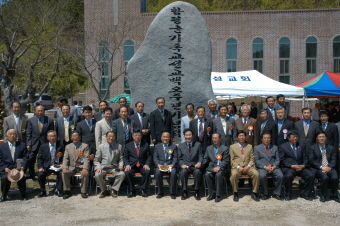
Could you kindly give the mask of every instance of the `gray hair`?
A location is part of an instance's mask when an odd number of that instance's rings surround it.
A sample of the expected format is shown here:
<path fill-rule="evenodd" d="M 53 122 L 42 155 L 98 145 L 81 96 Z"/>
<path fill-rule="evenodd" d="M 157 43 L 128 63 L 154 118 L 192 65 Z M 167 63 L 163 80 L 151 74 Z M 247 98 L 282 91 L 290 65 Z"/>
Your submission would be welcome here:
<path fill-rule="evenodd" d="M 250 113 L 251 109 L 250 105 L 246 104 L 243 104 L 241 107 L 241 111 L 244 111 L 242 109 L 244 108 L 242 107 L 247 107 Z"/>
<path fill-rule="evenodd" d="M 286 109 L 282 107 L 280 107 L 276 109 L 276 111 L 280 110 L 284 110 L 285 112 Z"/>
<path fill-rule="evenodd" d="M 208 103 L 208 106 L 210 101 L 214 101 L 216 105 L 217 103 L 217 101 L 213 99 L 209 99 L 211 100 L 208 100 L 207 105 Z"/>
<path fill-rule="evenodd" d="M 10 131 L 15 131 L 16 133 L 18 132 L 14 129 L 9 129 L 6 133 L 7 136 Z"/>

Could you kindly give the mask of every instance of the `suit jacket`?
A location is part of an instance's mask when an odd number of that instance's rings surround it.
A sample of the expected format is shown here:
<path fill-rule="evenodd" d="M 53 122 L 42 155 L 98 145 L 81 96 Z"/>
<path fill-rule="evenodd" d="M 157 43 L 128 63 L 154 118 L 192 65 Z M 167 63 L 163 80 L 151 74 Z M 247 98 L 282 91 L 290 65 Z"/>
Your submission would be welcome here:
<path fill-rule="evenodd" d="M 266 108 L 266 109 L 268 116 L 268 121 L 275 121 L 276 119 L 276 110 L 274 106 L 274 113 L 275 117 L 273 119 L 273 116 L 270 110 L 268 109 L 270 108 Z"/>
<path fill-rule="evenodd" d="M 57 132 L 58 140 L 58 141 L 63 142 L 64 142 L 65 138 L 65 132 L 64 121 L 64 117 L 60 117 L 56 119 L 55 126 L 55 131 Z M 76 129 L 77 125 L 77 118 L 70 116 L 69 125 L 69 129 L 68 127 L 69 132 L 69 136 L 71 136 L 72 132 Z M 74 126 L 73 127 L 73 128 L 70 127 Z"/>
<path fill-rule="evenodd" d="M 3 134 L 6 134 L 9 129 L 13 129 L 17 131 L 21 131 L 22 129 L 26 130 L 27 128 L 27 126 L 28 120 L 26 115 L 19 115 L 20 123 L 20 128 L 17 129 L 14 114 L 11 115 L 5 118 L 3 124 L 4 130 Z M 20 134 L 22 133 L 18 134 L 18 141 L 26 143 L 26 133 L 24 134 Z M 7 139 L 5 135 L 4 138 L 4 139 L 6 143 Z"/>
<path fill-rule="evenodd" d="M 202 146 L 203 151 L 205 154 L 206 149 L 211 143 L 211 138 L 213 131 L 213 123 L 211 120 L 207 120 L 205 117 L 204 128 L 203 139 L 204 140 L 200 141 L 198 131 L 199 127 L 198 124 L 198 120 L 199 120 L 198 118 L 193 120 L 189 122 L 189 128 L 193 130 L 194 132 L 194 141 L 196 142 L 200 142 Z M 206 130 L 209 128 L 212 130 L 210 132 Z"/>
<path fill-rule="evenodd" d="M 76 112 L 78 112 L 76 107 L 72 106 L 70 106 L 70 114 L 73 118 L 77 119 L 78 115 L 78 113 Z M 63 116 L 61 110 L 61 108 L 59 107 L 57 107 L 55 112 L 54 114 L 54 118 L 58 118 Z"/>
<path fill-rule="evenodd" d="M 190 165 L 194 166 L 198 163 L 203 163 L 203 153 L 202 148 L 200 143 L 198 142 L 193 141 L 192 144 L 191 151 L 189 154 L 188 146 L 186 142 L 179 144 L 178 149 L 178 153 L 179 167 L 181 167 L 183 165 L 187 165 L 192 164 Z"/>
<path fill-rule="evenodd" d="M 217 161 L 216 156 L 214 153 L 214 145 L 212 145 L 208 146 L 204 155 L 204 158 L 203 163 L 204 167 L 214 168 L 218 166 L 219 168 L 220 166 L 220 170 L 226 172 L 229 170 L 229 148 L 226 146 L 222 144 L 221 144 L 218 149 L 217 154 L 221 154 L 222 156 L 222 160 L 221 158 L 219 166 L 218 164 L 218 159 Z"/>
<path fill-rule="evenodd" d="M 257 144 L 258 143 L 259 145 L 261 142 L 261 137 L 265 132 L 269 132 L 271 135 L 271 144 L 276 145 L 277 143 L 277 138 L 278 134 L 277 130 L 277 125 L 276 121 L 270 121 L 268 120 L 265 125 L 261 132 L 261 126 L 262 122 L 258 122 L 258 127 L 257 125 L 259 135 Z"/>
<path fill-rule="evenodd" d="M 96 141 L 95 136 L 96 120 L 92 118 L 91 120 L 92 124 L 92 128 L 89 127 L 85 120 L 82 121 L 77 124 L 77 126 L 76 130 L 80 133 L 81 137 L 81 142 L 85 143 L 89 145 L 90 153 L 91 154 L 95 154 L 96 152 Z"/>
<path fill-rule="evenodd" d="M 103 114 L 103 112 L 100 112 L 94 115 L 94 120 L 95 118 L 96 122 L 98 122 L 103 119 L 104 119 Z"/>
<path fill-rule="evenodd" d="M 169 132 L 172 139 L 174 136 L 173 124 L 171 112 L 165 109 L 164 110 L 164 119 L 163 121 L 162 116 L 158 108 L 150 113 L 150 130 L 152 138 L 157 140 L 157 142 L 161 142 L 161 136 L 163 132 Z"/>
<path fill-rule="evenodd" d="M 40 145 L 48 142 L 47 137 L 47 132 L 51 130 L 54 130 L 54 124 L 53 119 L 50 118 L 46 116 L 44 116 L 44 122 L 41 133 L 38 127 L 38 118 L 39 117 L 35 116 L 29 119 L 28 120 L 28 124 L 26 133 L 27 135 L 27 141 L 26 145 L 31 147 L 33 151 L 37 151 L 40 146 Z"/>
<path fill-rule="evenodd" d="M 89 148 L 87 144 L 83 143 L 79 143 L 76 150 L 76 157 L 75 154 L 75 146 L 73 143 L 69 143 L 71 144 L 66 145 L 64 154 L 63 165 L 62 164 L 63 169 L 68 169 L 69 172 L 73 172 L 77 168 L 84 169 L 88 169 L 88 171 L 90 166 L 89 153 Z M 83 162 L 80 160 L 83 160 L 79 156 L 80 151 L 84 153 Z"/>
<path fill-rule="evenodd" d="M 3 143 L 5 144 L 0 145 L 0 175 L 5 174 L 5 168 L 7 168 L 12 169 L 17 168 L 17 159 L 23 159 L 22 165 L 19 167 L 23 167 L 26 169 L 28 165 L 28 151 L 27 151 L 25 143 L 20 142 L 16 142 L 15 145 L 14 159 L 12 159 L 10 148 L 8 142 Z"/>
<path fill-rule="evenodd" d="M 221 139 L 222 137 L 221 143 L 225 145 L 225 146 L 229 146 L 237 141 L 236 133 L 237 133 L 236 127 L 235 124 L 235 120 L 231 118 L 226 117 L 227 120 L 226 125 L 226 135 L 224 132 L 222 123 L 220 117 L 217 117 L 217 118 L 213 120 L 213 132 L 217 132 L 221 134 Z"/>
<path fill-rule="evenodd" d="M 95 156 L 94 161 L 95 170 L 101 168 L 101 169 L 108 168 L 114 168 L 123 167 L 123 152 L 121 144 L 113 143 L 113 149 L 111 154 L 108 142 L 101 144 L 98 149 Z"/>
<path fill-rule="evenodd" d="M 211 115 L 211 112 L 209 111 L 208 110 L 205 114 L 205 118 L 212 121 L 213 119 Z M 216 115 L 215 116 L 215 120 L 217 116 L 218 118 L 220 116 L 218 112 L 218 110 Z"/>
<path fill-rule="evenodd" d="M 289 114 L 289 107 L 285 105 L 284 107 L 285 109 L 285 118 L 288 118 Z M 280 106 L 278 105 L 280 104 L 275 104 L 274 107 L 276 110 L 282 106 Z"/>
<path fill-rule="evenodd" d="M 176 167 L 178 162 L 178 150 L 176 145 L 171 143 L 168 144 L 168 149 L 172 149 L 173 151 L 173 153 L 172 154 L 166 153 L 166 155 L 164 154 L 163 143 L 159 143 L 154 146 L 154 150 L 153 161 L 155 165 L 156 169 L 160 163 L 160 165 L 174 165 L 174 167 Z"/>
<path fill-rule="evenodd" d="M 246 125 L 243 124 L 242 120 L 243 118 L 241 117 L 235 121 L 235 123 L 237 130 L 244 130 L 246 133 L 246 143 L 251 144 L 254 148 L 254 146 L 258 145 L 259 137 L 259 133 L 257 127 L 257 123 L 256 119 L 249 117 L 249 118 Z M 253 133 L 250 137 L 249 134 L 249 129 L 248 131 L 249 126 L 253 126 Z"/>
<path fill-rule="evenodd" d="M 270 154 L 269 156 L 266 152 L 266 148 L 262 142 L 262 144 L 255 146 L 254 150 L 255 162 L 256 165 L 258 169 L 263 169 L 269 164 L 273 165 L 271 166 L 276 166 L 276 168 L 279 168 L 280 164 L 280 161 L 278 147 L 274 145 L 271 145 L 269 146 Z"/>
<path fill-rule="evenodd" d="M 289 141 L 288 141 L 284 143 L 279 147 L 279 154 L 282 168 L 283 172 L 285 168 L 291 168 L 292 165 L 304 165 L 307 167 L 309 166 L 308 153 L 308 151 L 306 150 L 304 145 L 299 145 L 298 141 L 296 144 L 297 153 L 297 157 L 296 157 L 292 148 Z"/>
<path fill-rule="evenodd" d="M 237 168 L 237 166 L 246 165 L 246 166 L 250 165 L 251 167 L 255 167 L 255 163 L 254 156 L 253 147 L 249 144 L 245 143 L 244 146 L 244 158 L 242 158 L 242 155 L 241 150 L 239 146 L 239 142 L 234 144 L 230 146 L 230 152 L 229 150 L 230 156 L 231 168 Z"/>
<path fill-rule="evenodd" d="M 55 158 L 55 162 L 52 163 L 51 160 L 51 154 L 49 144 L 50 146 L 49 142 L 40 146 L 38 154 L 38 169 L 43 168 L 46 172 L 50 167 L 50 166 L 55 164 L 56 162 L 58 165 L 63 163 L 64 150 L 64 146 L 62 143 L 58 142 L 56 142 Z M 60 152 L 62 153 L 62 157 L 58 158 L 56 154 Z"/>
<path fill-rule="evenodd" d="M 150 144 L 150 129 L 149 114 L 147 114 L 143 112 L 142 117 L 143 127 L 140 123 L 139 116 L 137 112 L 136 113 L 130 116 L 129 118 L 133 120 L 133 126 L 135 130 L 138 129 L 140 130 L 145 129 L 149 130 L 149 133 L 147 135 L 143 135 L 142 139 L 143 139 L 144 142 Z"/>
<path fill-rule="evenodd" d="M 128 140 L 126 140 L 124 130 L 124 126 L 121 118 L 114 120 L 112 124 L 112 130 L 116 135 L 116 142 L 122 145 L 124 149 L 126 143 L 131 142 L 132 140 L 132 135 L 134 128 L 133 129 L 134 122 L 135 121 L 129 118 L 126 119 L 128 126 L 129 135 Z"/>
<path fill-rule="evenodd" d="M 319 170 L 322 165 L 322 154 L 318 144 L 317 143 L 313 145 L 312 145 L 309 150 L 309 154 L 310 166 L 317 170 Z M 337 155 L 335 154 L 337 150 L 335 150 L 333 146 L 329 145 L 326 144 L 326 155 L 328 163 L 328 167 L 333 168 L 335 168 L 336 164 L 336 159 Z"/>
<path fill-rule="evenodd" d="M 306 150 L 309 150 L 309 147 L 316 143 L 316 134 L 320 131 L 320 127 L 318 123 L 315 121 L 311 121 L 308 132 L 307 136 L 305 136 L 303 123 L 303 119 L 299 121 L 295 122 L 295 127 L 298 132 L 298 139 L 299 143 L 304 145 L 306 146 Z"/>
<path fill-rule="evenodd" d="M 149 148 L 149 144 L 142 141 L 141 141 L 140 145 L 140 149 L 139 156 L 137 156 L 136 147 L 135 149 L 135 144 L 133 141 L 127 144 L 126 144 L 124 152 L 124 165 L 126 166 L 128 165 L 132 167 L 134 166 L 139 162 L 141 167 L 145 166 L 143 165 L 148 165 L 150 168 L 150 166 L 152 162 L 152 158 L 151 153 Z"/>
<path fill-rule="evenodd" d="M 325 131 L 323 130 L 322 125 L 322 123 L 320 123 L 320 130 L 321 130 L 325 132 L 327 136 L 327 139 L 326 144 L 333 146 L 336 150 L 337 149 L 339 145 L 338 146 L 339 140 L 339 135 L 337 126 L 333 123 L 328 122 L 327 126 Z"/>
<path fill-rule="evenodd" d="M 114 120 L 120 118 L 119 112 L 120 108 L 116 109 L 113 113 L 113 118 Z M 128 116 L 130 116 L 134 115 L 135 112 L 134 111 L 132 108 L 128 107 Z"/>
<path fill-rule="evenodd" d="M 251 108 L 250 117 L 255 118 L 253 119 L 257 119 L 258 110 L 256 106 L 252 107 Z"/>
<path fill-rule="evenodd" d="M 106 138 L 106 134 L 108 131 L 112 131 L 112 127 L 113 121 L 109 121 L 109 122 L 104 118 L 101 120 L 96 122 L 95 129 L 95 133 L 96 149 L 98 149 L 100 144 L 105 143 L 107 142 Z"/>
<path fill-rule="evenodd" d="M 277 139 L 277 143 L 276 143 L 278 147 L 282 144 L 286 142 L 288 140 L 283 137 L 285 137 L 283 131 L 285 129 L 289 130 L 287 131 L 295 130 L 295 127 L 294 122 L 293 122 L 290 120 L 286 118 L 284 121 L 283 125 L 281 127 L 280 131 L 276 133 L 278 133 Z M 276 120 L 276 127 L 278 131 L 278 123 Z"/>

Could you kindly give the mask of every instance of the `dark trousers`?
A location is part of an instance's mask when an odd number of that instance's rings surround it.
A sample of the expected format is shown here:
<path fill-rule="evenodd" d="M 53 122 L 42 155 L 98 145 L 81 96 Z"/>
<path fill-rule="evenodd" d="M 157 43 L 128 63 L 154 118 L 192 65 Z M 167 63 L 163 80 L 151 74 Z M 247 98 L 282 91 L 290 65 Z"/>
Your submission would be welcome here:
<path fill-rule="evenodd" d="M 221 196 L 222 187 L 223 183 L 223 177 L 227 176 L 226 175 L 226 173 L 222 171 L 215 173 L 211 173 L 209 172 L 205 173 L 205 177 L 206 183 L 208 187 L 208 194 L 211 195 Z"/>
<path fill-rule="evenodd" d="M 29 157 L 28 168 L 30 176 L 35 176 L 35 166 L 37 155 L 39 148 L 39 147 L 35 150 L 31 150 L 29 153 Z"/>
<path fill-rule="evenodd" d="M 164 172 L 160 171 L 158 167 L 156 169 L 155 167 L 155 172 L 156 184 L 158 189 L 158 193 L 164 193 L 163 179 L 163 175 L 165 174 L 169 174 L 170 178 L 170 193 L 171 195 L 175 195 L 176 191 L 177 181 L 177 172 L 176 168 L 172 168 L 171 172 L 169 173 Z"/>
<path fill-rule="evenodd" d="M 180 171 L 180 178 L 182 186 L 182 190 L 185 191 L 187 190 L 187 186 L 189 174 L 193 174 L 195 187 L 195 190 L 198 191 L 200 187 L 202 175 L 202 171 L 201 170 L 191 166 L 192 167 L 190 167 L 186 169 L 181 168 Z"/>
<path fill-rule="evenodd" d="M 60 191 L 64 190 L 63 189 L 62 174 L 62 170 L 58 172 L 52 171 L 53 170 L 49 170 L 42 172 L 38 172 L 38 179 L 41 190 L 42 191 L 46 191 L 46 189 L 45 187 L 47 175 L 51 173 L 55 173 L 57 174 L 56 183 L 56 189 Z"/>
<path fill-rule="evenodd" d="M 1 186 L 2 196 L 5 197 L 6 197 L 11 185 L 11 183 L 7 178 L 7 173 L 5 173 L 1 175 Z M 22 196 L 26 194 L 26 179 L 24 175 L 22 178 L 22 179 L 17 182 L 19 190 Z"/>
<path fill-rule="evenodd" d="M 328 184 L 330 184 L 331 194 L 332 195 L 336 197 L 338 197 L 338 185 L 339 181 L 338 176 L 336 172 L 337 171 L 333 169 L 328 173 L 327 174 L 323 173 L 321 169 L 317 169 L 315 173 L 315 177 L 320 179 L 321 194 L 325 196 L 326 196 L 327 192 Z"/>
<path fill-rule="evenodd" d="M 125 171 L 125 177 L 129 187 L 129 191 L 134 192 L 135 192 L 135 185 L 133 179 L 133 178 L 135 175 L 135 173 L 141 173 L 142 177 L 142 187 L 141 185 L 142 190 L 146 191 L 148 187 L 150 174 L 150 170 L 145 170 L 142 166 L 138 167 L 137 166 L 133 166 L 130 171 Z"/>
<path fill-rule="evenodd" d="M 273 193 L 275 195 L 281 196 L 281 190 L 282 184 L 284 180 L 284 177 L 281 170 L 277 168 L 277 169 L 274 170 L 272 174 L 269 174 L 273 176 L 275 181 L 275 185 Z M 264 195 L 268 195 L 268 180 L 267 176 L 268 176 L 268 172 L 264 169 L 258 169 L 258 171 L 260 175 L 260 182 L 263 189 L 263 191 Z"/>
<path fill-rule="evenodd" d="M 309 169 L 305 168 L 301 171 L 295 171 L 294 169 L 288 168 L 286 169 L 282 169 L 285 179 L 285 188 L 287 192 L 287 196 L 291 198 L 292 196 L 292 183 L 295 177 L 295 176 L 299 176 L 303 178 L 304 182 L 303 187 L 300 193 L 306 196 L 310 196 L 310 193 L 313 187 L 313 185 L 315 177 L 314 175 Z"/>

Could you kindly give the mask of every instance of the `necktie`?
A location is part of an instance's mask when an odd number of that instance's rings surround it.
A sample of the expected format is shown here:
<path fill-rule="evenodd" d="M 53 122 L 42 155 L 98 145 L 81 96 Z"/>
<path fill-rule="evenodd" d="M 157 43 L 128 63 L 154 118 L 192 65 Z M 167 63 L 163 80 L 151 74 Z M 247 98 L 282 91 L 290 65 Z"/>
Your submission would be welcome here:
<path fill-rule="evenodd" d="M 18 136 L 19 139 L 21 137 L 20 128 L 20 120 L 19 115 L 15 115 L 16 127 L 16 129 Z"/>
<path fill-rule="evenodd" d="M 129 140 L 129 132 L 127 122 L 128 121 L 124 120 L 124 126 L 123 124 L 124 127 L 125 141 Z"/>
<path fill-rule="evenodd" d="M 74 159 L 76 160 L 78 158 L 78 154 L 77 147 L 78 146 L 74 145 Z"/>
<path fill-rule="evenodd" d="M 261 132 L 260 133 L 262 134 L 264 128 L 266 124 L 267 123 L 262 123 L 261 126 Z"/>
<path fill-rule="evenodd" d="M 297 158 L 297 151 L 296 146 L 297 145 L 293 144 L 293 151 L 296 158 Z"/>
<path fill-rule="evenodd" d="M 203 127 L 202 120 L 200 120 L 199 129 L 199 140 L 202 141 L 203 141 L 203 135 L 204 135 L 203 131 Z"/>
<path fill-rule="evenodd" d="M 266 151 L 267 155 L 270 155 L 269 147 L 267 145 L 266 147 Z"/>
<path fill-rule="evenodd" d="M 69 140 L 69 123 L 67 119 L 65 117 L 64 119 L 64 132 L 65 136 L 64 134 L 64 139 L 67 143 Z"/>
<path fill-rule="evenodd" d="M 243 123 L 245 127 L 247 123 L 247 122 L 246 118 L 243 118 Z"/>
<path fill-rule="evenodd" d="M 42 128 L 43 126 L 40 118 L 38 121 L 38 128 L 41 133 L 42 130 Z"/>
<path fill-rule="evenodd" d="M 241 145 L 241 150 L 242 158 L 244 158 L 244 147 L 242 143 Z"/>
<path fill-rule="evenodd" d="M 92 129 L 92 125 L 91 120 L 86 120 L 87 123 L 90 129 L 91 131 Z"/>
<path fill-rule="evenodd" d="M 139 115 L 139 119 L 141 127 L 142 130 L 143 128 L 143 124 L 142 115 L 141 114 L 137 114 Z"/>
<path fill-rule="evenodd" d="M 284 123 L 278 122 L 278 123 L 278 133 L 279 135 L 283 124 Z"/>
<path fill-rule="evenodd" d="M 326 123 L 322 123 L 322 127 L 325 132 L 326 129 Z"/>
<path fill-rule="evenodd" d="M 113 154 L 113 148 L 112 144 L 109 144 L 109 149 L 111 157 Z"/>
<path fill-rule="evenodd" d="M 54 165 L 55 159 L 55 152 L 54 145 L 51 145 L 50 148 L 51 161 L 51 165 Z"/>
<path fill-rule="evenodd" d="M 164 122 L 164 110 L 161 110 L 162 119 Z"/>
<path fill-rule="evenodd" d="M 188 149 L 189 153 L 191 153 L 191 144 L 189 142 Z"/>
<path fill-rule="evenodd" d="M 275 121 L 275 113 L 274 109 L 272 109 L 270 110 L 273 118 Z"/>
<path fill-rule="evenodd" d="M 14 162 L 14 157 L 15 149 L 12 143 L 9 143 L 10 145 L 11 156 Z"/>
<path fill-rule="evenodd" d="M 165 160 L 166 162 L 167 149 L 167 145 L 164 145 L 164 152 Z"/>
<path fill-rule="evenodd" d="M 136 150 L 137 157 L 139 157 L 140 153 L 140 147 L 139 149 L 138 145 L 137 143 L 135 148 Z M 140 163 L 139 160 L 136 164 L 137 167 L 140 167 Z"/>
<path fill-rule="evenodd" d="M 223 125 L 223 129 L 225 136 L 227 133 L 227 129 L 226 120 L 222 118 L 221 117 L 222 127 Z"/>
<path fill-rule="evenodd" d="M 308 134 L 308 123 L 304 121 L 304 131 L 306 137 Z"/>
<path fill-rule="evenodd" d="M 214 146 L 214 155 L 216 156 L 218 152 L 218 147 L 216 146 Z"/>
<path fill-rule="evenodd" d="M 324 148 L 322 148 L 322 166 L 328 166 L 328 162 L 326 154 L 326 149 Z"/>
<path fill-rule="evenodd" d="M 213 112 L 212 115 L 212 119 L 215 119 L 216 115 L 215 117 L 215 112 Z"/>

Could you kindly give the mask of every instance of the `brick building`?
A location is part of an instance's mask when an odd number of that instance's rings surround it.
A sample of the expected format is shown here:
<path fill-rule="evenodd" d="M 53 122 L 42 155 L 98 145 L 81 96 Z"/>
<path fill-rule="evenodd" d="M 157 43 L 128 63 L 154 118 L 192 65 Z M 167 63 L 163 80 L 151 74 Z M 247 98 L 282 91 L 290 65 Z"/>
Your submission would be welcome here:
<path fill-rule="evenodd" d="M 317 9 L 313 10 L 284 10 L 248 11 L 201 12 L 206 21 L 212 42 L 213 70 L 218 72 L 251 70 L 255 69 L 269 77 L 282 82 L 297 85 L 311 78 L 324 71 L 340 73 L 340 27 L 337 23 L 340 19 L 340 9 Z M 104 67 L 93 67 L 94 74 L 97 78 L 98 88 L 104 95 L 110 73 L 121 71 L 139 47 L 143 41 L 148 27 L 157 14 L 153 13 L 145 13 L 145 0 L 85 0 L 85 30 L 94 34 L 98 34 L 105 30 L 108 34 L 107 29 L 116 29 L 114 33 L 123 34 L 126 27 L 133 28 L 125 37 L 112 61 L 107 61 Z M 98 58 L 105 63 L 105 53 L 100 53 L 104 46 L 115 45 L 117 38 L 111 44 L 109 40 L 101 40 L 99 36 L 93 35 L 86 38 L 86 43 L 94 55 L 98 52 Z M 124 92 L 129 93 L 129 89 L 126 76 L 122 75 L 112 85 L 106 100 Z M 89 104 L 91 100 L 98 100 L 93 89 L 86 90 L 85 102 Z M 298 116 L 298 112 L 294 112 L 293 116 Z M 92 60 L 87 55 L 87 61 Z"/>

